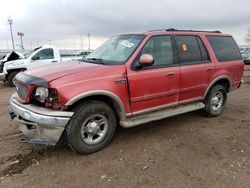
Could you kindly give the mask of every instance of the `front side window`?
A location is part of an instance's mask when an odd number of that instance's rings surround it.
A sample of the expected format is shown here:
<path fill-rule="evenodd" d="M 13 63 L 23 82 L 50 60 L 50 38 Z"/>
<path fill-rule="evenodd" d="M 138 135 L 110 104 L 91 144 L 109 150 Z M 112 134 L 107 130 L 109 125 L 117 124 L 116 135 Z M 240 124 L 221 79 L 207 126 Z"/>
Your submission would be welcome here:
<path fill-rule="evenodd" d="M 209 61 L 209 57 L 205 47 L 199 37 L 195 36 L 177 36 L 175 37 L 176 39 L 177 49 L 180 63 L 198 63 L 205 62 Z"/>
<path fill-rule="evenodd" d="M 218 60 L 218 61 L 222 62 L 226 61 L 241 60 L 242 58 L 238 47 L 234 40 L 231 36 L 207 36 L 207 38 L 212 47 L 213 50 Z"/>
<path fill-rule="evenodd" d="M 30 57 L 34 52 L 41 48 L 42 47 L 37 47 L 39 48 L 36 48 L 32 50 L 27 53 L 24 54 L 24 57 L 25 59 Z"/>
<path fill-rule="evenodd" d="M 154 36 L 149 39 L 141 51 L 140 55 L 145 54 L 149 54 L 153 56 L 154 60 L 154 67 L 172 65 L 174 62 L 173 54 L 173 50 L 172 41 L 170 36 Z"/>
<path fill-rule="evenodd" d="M 54 54 L 53 49 L 44 49 L 40 51 L 34 56 L 35 58 L 35 59 L 39 60 L 50 59 L 54 59 Z"/>
<path fill-rule="evenodd" d="M 86 60 L 95 61 L 100 61 L 104 64 L 124 64 L 127 60 L 132 54 L 141 42 L 144 39 L 145 35 L 136 35 L 130 34 L 132 35 L 126 35 L 114 36 L 99 47 L 93 52 L 87 56 L 86 55 Z"/>

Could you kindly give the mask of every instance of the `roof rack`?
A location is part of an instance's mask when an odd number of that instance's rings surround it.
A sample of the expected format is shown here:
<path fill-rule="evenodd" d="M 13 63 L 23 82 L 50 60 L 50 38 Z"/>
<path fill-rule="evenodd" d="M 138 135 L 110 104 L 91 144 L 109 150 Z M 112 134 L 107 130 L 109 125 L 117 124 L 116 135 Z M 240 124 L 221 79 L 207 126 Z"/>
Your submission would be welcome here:
<path fill-rule="evenodd" d="M 185 32 L 201 32 L 216 33 L 221 33 L 221 31 L 210 31 L 196 30 L 180 30 L 173 28 L 169 28 L 167 29 L 162 29 L 150 30 L 147 32 L 161 31 L 170 31 Z"/>

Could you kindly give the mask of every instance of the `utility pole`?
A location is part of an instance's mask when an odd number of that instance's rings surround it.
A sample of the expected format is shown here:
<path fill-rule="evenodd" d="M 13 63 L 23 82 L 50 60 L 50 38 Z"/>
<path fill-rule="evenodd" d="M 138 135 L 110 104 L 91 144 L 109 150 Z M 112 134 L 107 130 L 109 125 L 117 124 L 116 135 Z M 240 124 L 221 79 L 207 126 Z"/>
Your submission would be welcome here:
<path fill-rule="evenodd" d="M 89 31 L 87 35 L 88 37 L 88 50 L 90 53 L 90 36 L 91 36 Z"/>
<path fill-rule="evenodd" d="M 15 50 L 15 48 L 13 36 L 12 27 L 13 21 L 10 17 L 9 15 L 8 22 L 10 26 L 10 30 L 11 34 L 12 44 L 13 50 Z"/>

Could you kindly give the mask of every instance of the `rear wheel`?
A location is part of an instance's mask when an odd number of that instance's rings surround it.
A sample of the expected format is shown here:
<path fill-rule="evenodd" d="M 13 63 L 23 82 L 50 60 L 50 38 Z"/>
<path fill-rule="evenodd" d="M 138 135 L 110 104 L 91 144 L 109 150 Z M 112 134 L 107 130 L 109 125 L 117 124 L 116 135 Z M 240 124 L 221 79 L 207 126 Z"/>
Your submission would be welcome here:
<path fill-rule="evenodd" d="M 208 116 L 214 116 L 212 117 L 219 116 L 223 111 L 226 103 L 227 97 L 227 95 L 225 87 L 221 85 L 217 85 L 213 86 L 208 95 L 206 98 L 205 103 L 205 111 Z"/>
<path fill-rule="evenodd" d="M 16 84 L 15 76 L 20 72 L 18 71 L 14 71 L 10 73 L 7 79 L 7 85 L 11 87 L 14 87 Z"/>
<path fill-rule="evenodd" d="M 99 101 L 88 101 L 76 109 L 75 112 L 67 126 L 65 134 L 66 136 L 66 140 L 69 146 L 74 150 L 80 153 L 85 154 L 89 154 L 100 150 L 106 146 L 111 140 L 114 134 L 116 127 L 116 120 L 115 115 L 113 111 L 106 103 Z"/>

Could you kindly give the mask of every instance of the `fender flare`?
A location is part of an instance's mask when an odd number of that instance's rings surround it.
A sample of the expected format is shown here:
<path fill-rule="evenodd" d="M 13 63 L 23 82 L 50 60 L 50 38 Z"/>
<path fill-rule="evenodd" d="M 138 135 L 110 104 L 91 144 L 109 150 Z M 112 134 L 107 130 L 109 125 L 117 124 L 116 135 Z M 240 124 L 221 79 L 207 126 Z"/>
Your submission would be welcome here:
<path fill-rule="evenodd" d="M 78 101 L 87 97 L 95 96 L 99 95 L 100 96 L 105 96 L 110 98 L 115 104 L 119 109 L 120 113 L 120 118 L 123 119 L 126 117 L 126 112 L 122 101 L 119 96 L 118 96 L 112 92 L 104 90 L 91 90 L 93 91 L 88 91 L 80 94 L 76 96 L 75 96 L 68 101 L 67 102 L 65 105 L 65 106 L 69 106 L 72 105 Z"/>
<path fill-rule="evenodd" d="M 203 96 L 203 99 L 205 99 L 207 95 L 210 90 L 214 85 L 215 83 L 221 80 L 223 80 L 223 79 L 228 81 L 229 82 L 229 86 L 228 91 L 230 91 L 232 86 L 232 82 L 229 76 L 225 75 L 223 75 L 218 77 L 217 77 L 210 83 L 205 92 Z"/>

